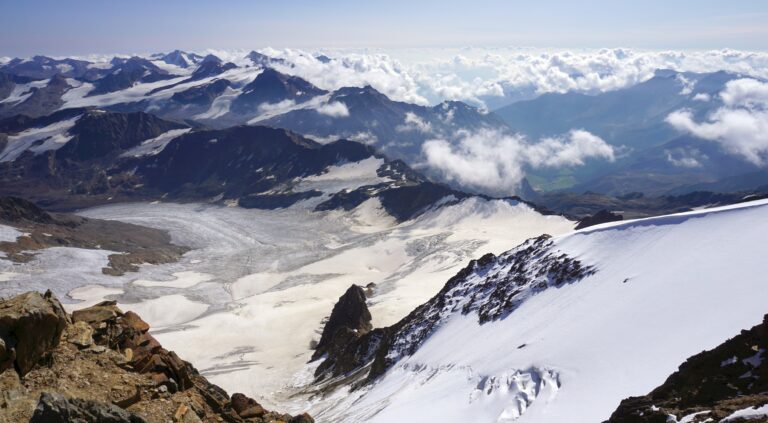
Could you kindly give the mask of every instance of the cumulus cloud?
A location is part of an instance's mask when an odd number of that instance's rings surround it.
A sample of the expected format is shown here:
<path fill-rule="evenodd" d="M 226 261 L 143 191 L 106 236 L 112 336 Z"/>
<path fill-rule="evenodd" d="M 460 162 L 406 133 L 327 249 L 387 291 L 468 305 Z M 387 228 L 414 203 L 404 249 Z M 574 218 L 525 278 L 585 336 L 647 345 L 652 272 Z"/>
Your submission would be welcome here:
<path fill-rule="evenodd" d="M 706 93 L 697 93 L 691 98 L 695 101 L 708 102 L 712 99 L 711 98 L 710 94 Z"/>
<path fill-rule="evenodd" d="M 319 113 L 328 116 L 336 118 L 343 117 L 347 117 L 350 115 L 349 111 L 347 107 L 344 103 L 336 101 L 334 102 L 323 104 L 314 109 Z"/>
<path fill-rule="evenodd" d="M 751 78 L 745 78 L 727 82 L 725 89 L 720 94 L 721 99 L 726 106 L 734 107 L 759 108 L 764 108 L 768 107 L 768 84 Z"/>
<path fill-rule="evenodd" d="M 574 130 L 562 136 L 543 139 L 536 143 L 530 143 L 521 135 L 503 133 L 497 130 L 485 129 L 474 132 L 460 131 L 455 142 L 441 139 L 428 140 L 422 147 L 428 166 L 442 173 L 449 180 L 455 181 L 461 184 L 501 195 L 506 195 L 516 192 L 527 168 L 574 166 L 583 165 L 587 158 L 599 158 L 611 161 L 615 160 L 613 148 L 598 137 L 584 130 Z"/>
<path fill-rule="evenodd" d="M 750 163 L 760 166 L 764 166 L 768 157 L 768 84 L 754 79 L 745 78 L 728 82 L 725 88 L 719 95 L 724 105 L 708 115 L 704 121 L 698 123 L 694 117 L 692 111 L 683 109 L 673 112 L 666 118 L 667 122 L 677 129 L 702 139 L 717 142 L 729 153 L 740 156 Z"/>
<path fill-rule="evenodd" d="M 296 105 L 295 101 L 290 99 L 286 99 L 277 103 L 263 103 L 258 106 L 259 113 L 266 114 L 270 114 L 281 113 L 288 110 L 292 108 Z"/>
<path fill-rule="evenodd" d="M 700 160 L 706 160 L 708 157 L 700 152 L 696 149 L 682 149 L 664 150 L 667 161 L 675 166 L 686 168 L 698 168 L 703 166 Z"/>
<path fill-rule="evenodd" d="M 396 130 L 400 132 L 418 132 L 426 134 L 432 133 L 432 127 L 431 123 L 424 120 L 415 114 L 411 112 L 407 112 L 405 116 L 404 123 L 396 127 Z"/>

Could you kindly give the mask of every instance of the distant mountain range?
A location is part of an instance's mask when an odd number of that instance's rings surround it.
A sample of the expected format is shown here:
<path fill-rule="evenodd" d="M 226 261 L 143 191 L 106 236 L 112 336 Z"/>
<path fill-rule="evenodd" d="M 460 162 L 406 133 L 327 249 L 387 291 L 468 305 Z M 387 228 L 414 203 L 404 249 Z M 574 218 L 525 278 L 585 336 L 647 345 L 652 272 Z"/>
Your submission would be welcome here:
<path fill-rule="evenodd" d="M 144 112 L 113 112 L 86 108 L 64 110 L 44 117 L 30 118 L 20 115 L 0 122 L 0 133 L 10 134 L 0 139 L 0 193 L 28 198 L 41 204 L 59 209 L 70 209 L 116 201 L 165 199 L 235 203 L 243 207 L 270 209 L 288 207 L 300 201 L 317 210 L 353 209 L 369 198 L 377 198 L 385 210 L 399 220 L 407 220 L 434 206 L 450 204 L 470 196 L 447 186 L 432 182 L 399 160 L 390 160 L 370 146 L 354 141 L 340 140 L 321 144 L 286 130 L 262 126 L 239 126 L 223 129 L 194 128 L 186 124 L 169 121 Z"/>
<path fill-rule="evenodd" d="M 122 112 L 143 111 L 167 119 L 219 128 L 243 124 L 257 124 L 286 128 L 324 142 L 344 138 L 364 142 L 378 147 L 392 157 L 416 163 L 421 152 L 421 144 L 428 138 L 462 129 L 473 130 L 483 127 L 507 128 L 500 119 L 461 102 L 447 102 L 434 107 L 426 107 L 392 100 L 370 86 L 342 88 L 331 92 L 320 88 L 301 78 L 279 72 L 272 65 L 287 65 L 283 60 L 252 51 L 247 57 L 250 64 L 238 66 L 211 55 L 205 57 L 176 50 L 167 54 L 157 54 L 150 57 L 115 58 L 107 64 L 68 59 L 59 60 L 38 56 L 26 61 L 17 58 L 0 68 L 0 118 L 20 114 L 37 117 L 68 108 L 92 106 Z"/>
<path fill-rule="evenodd" d="M 768 171 L 725 152 L 720 145 L 677 132 L 665 119 L 671 112 L 688 109 L 700 121 L 723 104 L 719 94 L 727 83 L 742 76 L 724 72 L 701 74 L 659 69 L 653 78 L 634 86 L 594 95 L 571 92 L 562 94 L 508 93 L 517 101 L 489 113 L 461 102 L 449 101 L 431 107 L 392 100 L 371 86 L 351 87 L 327 90 L 289 72 L 294 66 L 287 60 L 252 51 L 235 65 L 212 55 L 203 56 L 178 50 L 144 57 L 117 57 L 106 63 L 36 56 L 30 59 L 13 59 L 0 67 L 0 118 L 17 119 L 21 115 L 36 119 L 71 109 L 95 108 L 122 113 L 145 112 L 182 127 L 224 129 L 239 125 L 259 125 L 287 129 L 321 143 L 344 139 L 368 144 L 392 159 L 399 159 L 420 169 L 427 177 L 451 184 L 457 190 L 479 191 L 477 187 L 466 187 L 425 165 L 424 142 L 435 138 L 457 143 L 457 135 L 489 129 L 501 134 L 522 133 L 531 144 L 545 137 L 556 136 L 581 128 L 603 139 L 614 148 L 616 161 L 591 160 L 580 166 L 526 169 L 527 180 L 516 194 L 534 199 L 564 191 L 571 195 L 592 192 L 616 198 L 639 192 L 648 197 L 685 194 L 696 191 L 753 192 L 768 188 Z M 325 56 L 316 57 L 319 62 L 331 60 Z"/>

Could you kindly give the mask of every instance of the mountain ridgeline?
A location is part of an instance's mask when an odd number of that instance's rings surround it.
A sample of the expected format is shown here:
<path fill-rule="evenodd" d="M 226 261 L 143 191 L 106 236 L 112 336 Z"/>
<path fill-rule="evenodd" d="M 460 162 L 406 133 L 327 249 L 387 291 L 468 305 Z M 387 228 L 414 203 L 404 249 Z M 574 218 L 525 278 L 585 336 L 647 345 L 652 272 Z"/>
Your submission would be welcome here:
<path fill-rule="evenodd" d="M 48 207 L 69 209 L 115 201 L 157 200 L 235 202 L 244 207 L 269 208 L 287 207 L 301 200 L 315 199 L 313 206 L 316 210 L 353 209 L 369 198 L 378 198 L 385 209 L 400 220 L 407 220 L 448 197 L 456 201 L 468 195 L 430 181 L 400 161 L 391 161 L 371 147 L 357 142 L 344 140 L 321 144 L 286 130 L 260 126 L 238 126 L 225 129 L 193 129 L 185 124 L 168 121 L 143 112 L 121 113 L 90 109 L 64 110 L 42 118 L 17 117 L 0 122 L 0 130 L 10 133 L 11 143 L 0 158 L 1 195 L 22 196 Z M 369 181 L 350 188 L 326 192 L 302 187 L 301 181 L 305 178 L 324 174 L 330 167 L 367 160 L 377 162 Z M 65 142 L 51 143 L 51 137 L 57 137 Z"/>

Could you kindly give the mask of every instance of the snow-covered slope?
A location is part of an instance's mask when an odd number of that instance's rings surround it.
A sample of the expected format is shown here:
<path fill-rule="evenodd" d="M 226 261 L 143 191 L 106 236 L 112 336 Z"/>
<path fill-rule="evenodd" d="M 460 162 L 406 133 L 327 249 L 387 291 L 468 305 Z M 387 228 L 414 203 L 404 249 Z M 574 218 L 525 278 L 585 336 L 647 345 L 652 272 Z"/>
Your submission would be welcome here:
<path fill-rule="evenodd" d="M 314 397 L 314 415 L 322 422 L 386 422 L 409 421 L 474 422 L 598 422 L 606 420 L 622 399 L 650 391 L 674 371 L 687 357 L 720 344 L 723 340 L 761 320 L 768 307 L 764 276 L 765 241 L 768 237 L 768 200 L 732 206 L 628 222 L 606 224 L 549 239 L 532 240 L 502 255 L 480 259 L 451 280 L 441 293 L 393 327 L 385 363 L 390 370 L 366 387 L 350 392 L 345 388 Z"/>

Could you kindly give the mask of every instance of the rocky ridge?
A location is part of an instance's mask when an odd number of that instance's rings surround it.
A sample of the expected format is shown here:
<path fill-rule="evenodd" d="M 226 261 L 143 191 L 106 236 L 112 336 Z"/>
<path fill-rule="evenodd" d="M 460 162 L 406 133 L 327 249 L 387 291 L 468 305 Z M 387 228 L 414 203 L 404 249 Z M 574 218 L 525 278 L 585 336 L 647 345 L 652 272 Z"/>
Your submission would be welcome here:
<path fill-rule="evenodd" d="M 545 290 L 576 282 L 596 272 L 596 268 L 586 265 L 560 252 L 548 234 L 528 240 L 514 249 L 497 256 L 489 254 L 471 262 L 448 281 L 438 294 L 394 325 L 348 336 L 352 330 L 336 331 L 338 337 L 332 342 L 333 347 L 316 354 L 315 359 L 322 359 L 315 372 L 317 390 L 323 392 L 341 379 L 355 379 L 358 384 L 375 380 L 401 359 L 415 353 L 419 346 L 453 314 L 476 314 L 480 324 L 504 318 L 530 297 Z M 347 302 L 346 293 L 334 309 Z"/>
<path fill-rule="evenodd" d="M 768 345 L 768 314 L 762 323 L 742 332 L 715 348 L 690 357 L 663 384 L 644 396 L 626 398 L 611 416 L 607 423 L 631 423 L 726 422 L 733 423 L 742 422 L 759 423 L 768 421 L 768 367 L 765 362 Z M 763 412 L 755 411 L 763 407 Z"/>

